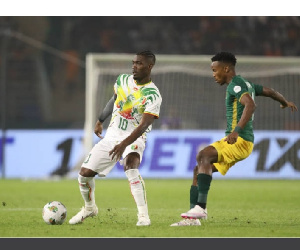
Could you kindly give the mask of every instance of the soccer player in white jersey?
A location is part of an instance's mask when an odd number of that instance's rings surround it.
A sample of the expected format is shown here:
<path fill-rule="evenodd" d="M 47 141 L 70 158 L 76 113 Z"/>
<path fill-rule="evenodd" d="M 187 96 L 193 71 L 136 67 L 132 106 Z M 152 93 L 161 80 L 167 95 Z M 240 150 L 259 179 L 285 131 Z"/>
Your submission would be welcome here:
<path fill-rule="evenodd" d="M 94 177 L 97 175 L 101 177 L 107 176 L 118 161 L 122 164 L 130 185 L 130 189 L 136 203 L 138 212 L 138 219 L 137 226 L 149 226 L 151 222 L 149 217 L 146 196 L 145 184 L 140 174 L 138 169 L 142 159 L 145 146 L 147 133 L 151 132 L 152 124 L 159 116 L 160 109 L 162 98 L 158 89 L 151 79 L 151 70 L 155 64 L 156 58 L 154 54 L 150 51 L 142 51 L 135 55 L 132 62 L 132 75 L 124 74 L 119 75 L 114 86 L 114 94 L 100 115 L 95 127 L 94 131 L 97 136 L 102 139 L 94 146 L 83 163 L 78 176 L 79 188 L 85 204 L 79 212 L 69 220 L 69 224 L 74 224 L 81 223 L 85 218 L 94 216 L 98 214 L 98 209 L 95 200 L 95 182 Z M 104 138 L 101 135 L 103 129 L 102 125 L 104 121 L 112 113 L 112 117 Z"/>

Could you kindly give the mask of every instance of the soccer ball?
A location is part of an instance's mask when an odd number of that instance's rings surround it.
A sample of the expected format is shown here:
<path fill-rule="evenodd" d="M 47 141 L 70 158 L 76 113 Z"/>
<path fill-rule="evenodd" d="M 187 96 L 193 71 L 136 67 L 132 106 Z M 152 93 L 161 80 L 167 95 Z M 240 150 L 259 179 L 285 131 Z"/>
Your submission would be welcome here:
<path fill-rule="evenodd" d="M 42 213 L 43 220 L 48 224 L 51 225 L 58 225 L 63 224 L 67 216 L 67 211 L 66 207 L 60 202 L 58 201 L 51 201 L 53 202 L 48 202 L 44 207 Z"/>

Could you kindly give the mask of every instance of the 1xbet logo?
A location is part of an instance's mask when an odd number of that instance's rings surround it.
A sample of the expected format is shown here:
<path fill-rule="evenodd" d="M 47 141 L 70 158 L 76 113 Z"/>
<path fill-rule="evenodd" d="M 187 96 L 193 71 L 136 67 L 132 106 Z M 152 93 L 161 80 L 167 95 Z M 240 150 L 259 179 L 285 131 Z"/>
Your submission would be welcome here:
<path fill-rule="evenodd" d="M 297 141 L 292 141 L 286 138 L 272 138 L 274 139 L 267 138 L 269 139 L 264 139 L 257 143 L 254 148 L 252 152 L 258 151 L 259 155 L 256 168 L 256 171 L 261 172 L 277 172 L 286 165 L 290 165 L 295 171 L 300 171 L 300 139 L 295 140 Z M 272 155 L 273 162 L 269 162 L 267 156 Z"/>

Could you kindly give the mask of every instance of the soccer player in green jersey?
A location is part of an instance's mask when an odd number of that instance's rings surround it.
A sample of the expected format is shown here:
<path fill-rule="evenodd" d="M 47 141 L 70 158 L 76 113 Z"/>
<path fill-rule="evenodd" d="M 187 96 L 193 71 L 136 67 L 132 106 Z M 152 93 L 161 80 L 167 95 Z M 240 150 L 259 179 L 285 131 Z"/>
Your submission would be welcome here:
<path fill-rule="evenodd" d="M 212 173 L 217 171 L 224 175 L 234 164 L 247 158 L 252 153 L 254 139 L 252 121 L 253 123 L 253 116 L 256 106 L 254 100 L 254 96 L 260 96 L 269 97 L 279 102 L 281 108 L 290 108 L 292 112 L 298 110 L 296 106 L 293 102 L 287 101 L 283 95 L 271 88 L 251 83 L 235 72 L 236 58 L 232 53 L 226 52 L 220 52 L 211 58 L 211 67 L 215 81 L 220 85 L 227 85 L 226 94 L 226 109 L 227 127 L 225 133 L 226 136 L 220 140 L 213 143 L 202 150 L 197 155 L 197 165 L 194 170 L 193 181 L 190 191 L 190 211 L 181 214 L 182 220 L 170 226 L 178 226 L 201 225 L 199 219 L 207 219 L 207 211 L 206 206 L 208 193 L 212 179 Z"/>

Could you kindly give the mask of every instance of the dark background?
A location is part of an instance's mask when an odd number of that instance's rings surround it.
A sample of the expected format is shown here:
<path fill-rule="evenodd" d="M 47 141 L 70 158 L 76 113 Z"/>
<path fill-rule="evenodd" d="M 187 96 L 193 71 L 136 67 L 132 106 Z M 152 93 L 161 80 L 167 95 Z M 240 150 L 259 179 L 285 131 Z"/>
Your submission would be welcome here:
<path fill-rule="evenodd" d="M 135 53 L 140 50 L 149 49 L 156 54 L 199 55 L 212 55 L 221 50 L 231 51 L 237 55 L 266 56 L 300 56 L 300 17 L 286 16 L 225 16 L 219 17 L 211 16 L 73 16 L 2 16 L 0 20 L 0 32 L 1 106 L 2 127 L 9 128 L 83 128 L 85 99 L 85 57 L 87 53 Z M 41 96 L 41 88 L 46 88 L 49 95 Z M 48 108 L 53 113 L 45 117 Z"/>

